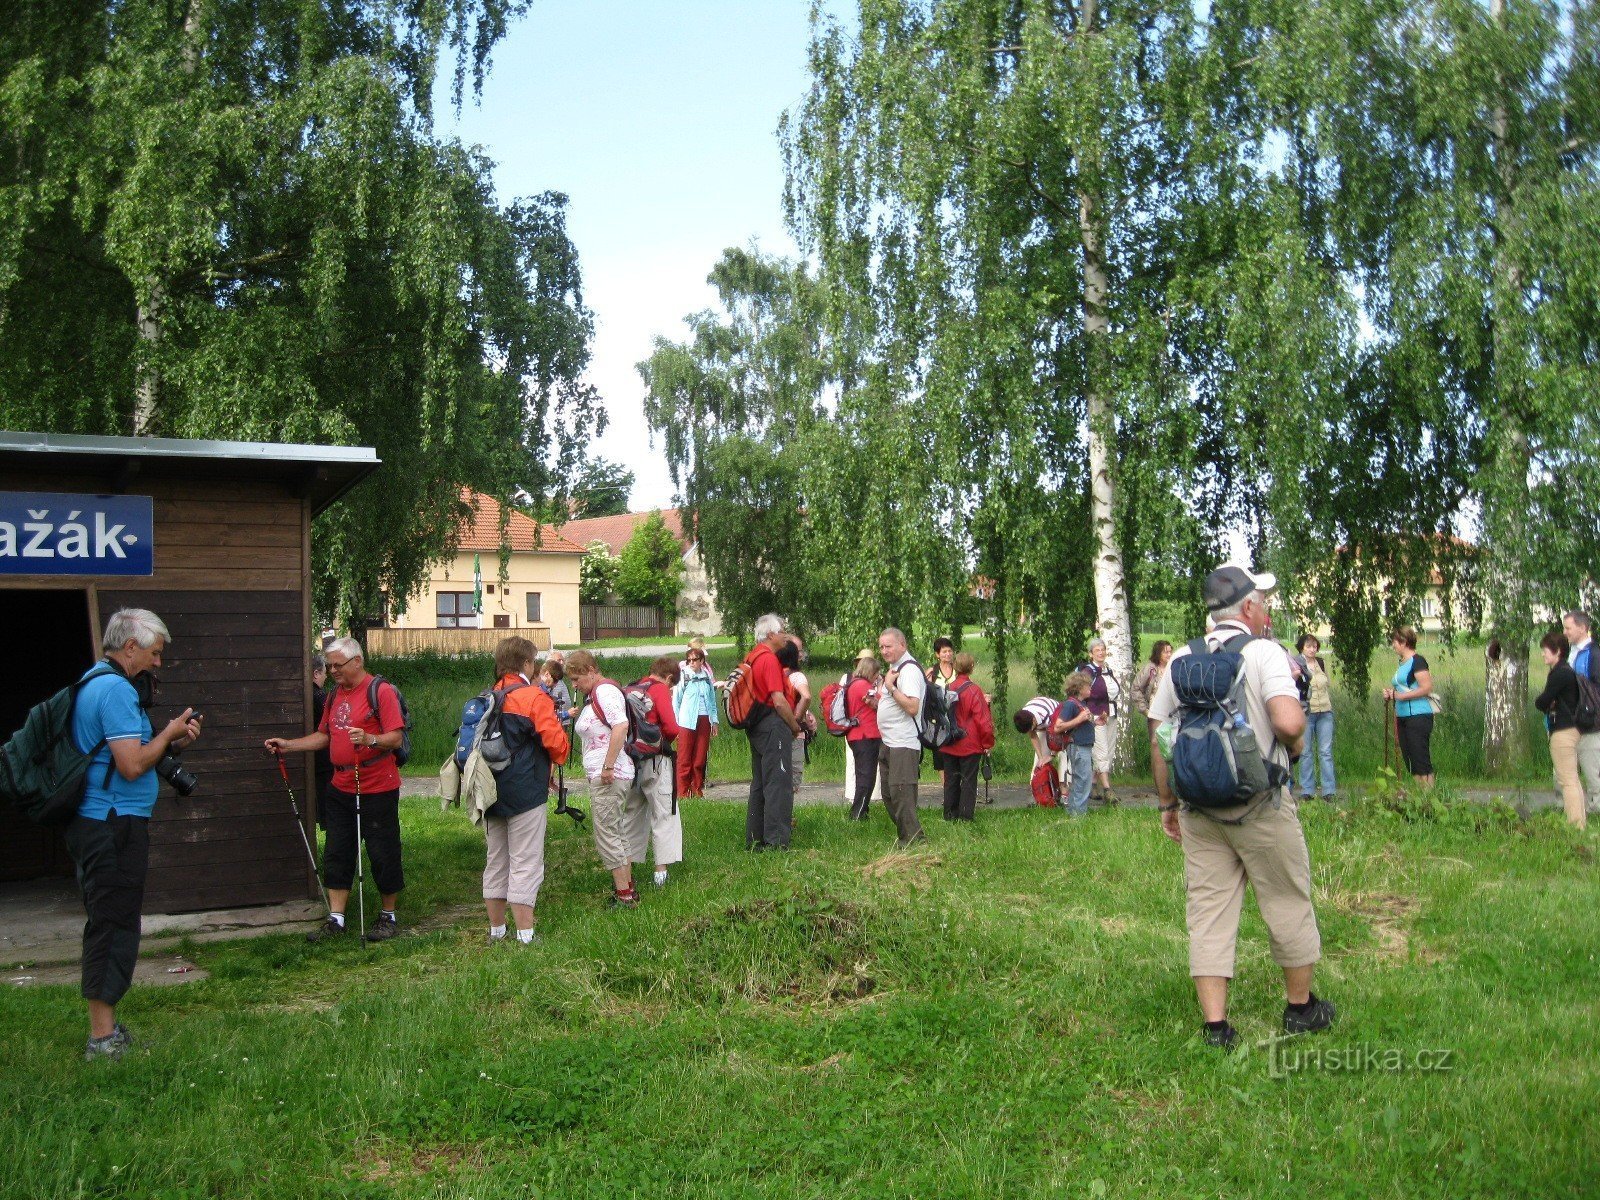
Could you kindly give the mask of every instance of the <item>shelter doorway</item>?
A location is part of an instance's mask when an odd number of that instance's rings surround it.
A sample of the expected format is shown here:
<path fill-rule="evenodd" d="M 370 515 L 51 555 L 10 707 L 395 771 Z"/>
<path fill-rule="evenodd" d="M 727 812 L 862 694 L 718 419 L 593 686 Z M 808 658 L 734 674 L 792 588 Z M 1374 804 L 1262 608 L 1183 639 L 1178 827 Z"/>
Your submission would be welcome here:
<path fill-rule="evenodd" d="M 0 742 L 21 726 L 34 705 L 78 678 L 93 664 L 95 641 L 88 590 L 84 588 L 36 589 L 0 588 L 0 628 L 7 632 L 6 666 L 0 673 Z M 60 832 L 35 826 L 9 805 L 0 803 L 0 883 L 72 875 L 73 865 Z"/>

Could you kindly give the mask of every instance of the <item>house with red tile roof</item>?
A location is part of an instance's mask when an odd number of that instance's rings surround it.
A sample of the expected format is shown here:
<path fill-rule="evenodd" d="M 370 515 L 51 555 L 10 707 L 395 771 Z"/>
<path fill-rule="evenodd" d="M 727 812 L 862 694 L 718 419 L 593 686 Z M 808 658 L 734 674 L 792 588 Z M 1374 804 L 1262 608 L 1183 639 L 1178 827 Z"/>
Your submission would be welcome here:
<path fill-rule="evenodd" d="M 595 541 L 603 541 L 613 555 L 619 555 L 639 526 L 657 510 L 682 547 L 685 568 L 677 608 L 676 631 L 683 635 L 695 634 L 715 636 L 723 632 L 721 617 L 714 593 L 699 554 L 698 543 L 685 532 L 684 516 L 679 508 L 670 508 L 567 521 L 559 530 L 563 536 L 586 547 Z"/>
<path fill-rule="evenodd" d="M 500 578 L 501 507 L 492 497 L 464 490 L 461 498 L 472 510 L 464 525 L 455 555 L 434 567 L 423 588 L 391 612 L 388 627 L 397 630 L 502 630 L 527 636 L 542 649 L 554 644 L 576 644 L 579 639 L 579 576 L 585 546 L 550 525 L 539 524 L 517 510 L 510 511 L 505 533 L 511 552 L 504 580 Z M 474 650 L 486 637 L 470 638 Z M 475 585 L 481 576 L 481 603 Z"/>

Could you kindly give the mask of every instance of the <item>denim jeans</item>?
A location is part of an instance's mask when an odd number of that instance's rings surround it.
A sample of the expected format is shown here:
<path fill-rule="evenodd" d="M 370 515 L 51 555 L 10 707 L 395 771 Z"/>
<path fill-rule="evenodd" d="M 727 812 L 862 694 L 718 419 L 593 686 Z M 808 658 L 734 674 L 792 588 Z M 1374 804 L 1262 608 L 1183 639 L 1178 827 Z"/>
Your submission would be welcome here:
<path fill-rule="evenodd" d="M 1314 757 L 1320 765 L 1322 795 L 1333 795 L 1336 790 L 1332 745 L 1334 729 L 1334 713 L 1328 712 L 1308 713 L 1306 717 L 1305 743 L 1299 765 L 1300 784 L 1299 791 L 1301 795 L 1310 795 L 1315 793 L 1313 766 Z"/>
<path fill-rule="evenodd" d="M 1071 816 L 1086 816 L 1091 791 L 1093 768 L 1093 746 L 1071 744 L 1066 751 L 1070 768 L 1070 785 L 1064 804 Z"/>

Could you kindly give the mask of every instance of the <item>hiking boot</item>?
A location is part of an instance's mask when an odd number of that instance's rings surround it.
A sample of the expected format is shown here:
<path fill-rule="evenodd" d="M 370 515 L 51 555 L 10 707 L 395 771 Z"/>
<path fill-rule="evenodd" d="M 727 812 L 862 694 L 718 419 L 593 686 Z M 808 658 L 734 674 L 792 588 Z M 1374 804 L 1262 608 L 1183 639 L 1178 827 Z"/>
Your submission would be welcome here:
<path fill-rule="evenodd" d="M 397 918 L 393 914 L 381 913 L 366 937 L 369 942 L 386 941 L 396 936 L 398 932 Z"/>
<path fill-rule="evenodd" d="M 1105 807 L 1115 807 L 1120 805 L 1120 799 L 1113 790 L 1108 788 L 1103 792 L 1103 802 Z"/>
<path fill-rule="evenodd" d="M 321 926 L 305 935 L 307 942 L 315 944 L 325 939 L 344 935 L 347 931 L 347 926 L 337 921 L 330 915 Z"/>
<path fill-rule="evenodd" d="M 130 1033 L 124 1025 L 120 1022 L 116 1022 L 113 1029 L 112 1036 L 119 1039 L 124 1049 L 131 1047 L 133 1040 Z"/>
<path fill-rule="evenodd" d="M 85 1061 L 93 1061 L 104 1058 L 115 1061 L 121 1058 L 128 1044 L 114 1028 L 112 1033 L 100 1038 L 88 1038 L 84 1054 Z"/>
<path fill-rule="evenodd" d="M 1336 1010 L 1334 1005 L 1311 994 L 1309 998 L 1309 1007 L 1302 1012 L 1297 1011 L 1291 1006 L 1286 1006 L 1283 1018 L 1283 1026 L 1286 1033 L 1295 1034 L 1323 1031 L 1330 1027 L 1335 1020 Z"/>
<path fill-rule="evenodd" d="M 1214 1047 L 1230 1052 L 1237 1045 L 1237 1030 L 1225 1021 L 1220 1028 L 1213 1028 L 1208 1024 L 1202 1027 L 1202 1037 L 1205 1044 Z"/>

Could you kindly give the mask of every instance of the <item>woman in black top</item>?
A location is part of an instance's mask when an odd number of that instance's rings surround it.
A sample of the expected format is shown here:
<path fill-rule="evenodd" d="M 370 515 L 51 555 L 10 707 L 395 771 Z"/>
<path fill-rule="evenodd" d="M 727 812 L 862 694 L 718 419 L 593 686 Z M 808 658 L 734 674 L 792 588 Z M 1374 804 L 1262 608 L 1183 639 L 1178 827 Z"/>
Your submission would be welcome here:
<path fill-rule="evenodd" d="M 1536 708 L 1545 714 L 1555 778 L 1562 794 L 1564 809 L 1569 822 L 1581 829 L 1586 827 L 1585 795 L 1579 778 L 1578 751 L 1580 732 L 1575 724 L 1580 692 L 1577 677 L 1567 662 L 1568 642 L 1561 632 L 1551 631 L 1540 640 L 1541 650 L 1549 672 L 1545 688 L 1535 701 Z"/>

